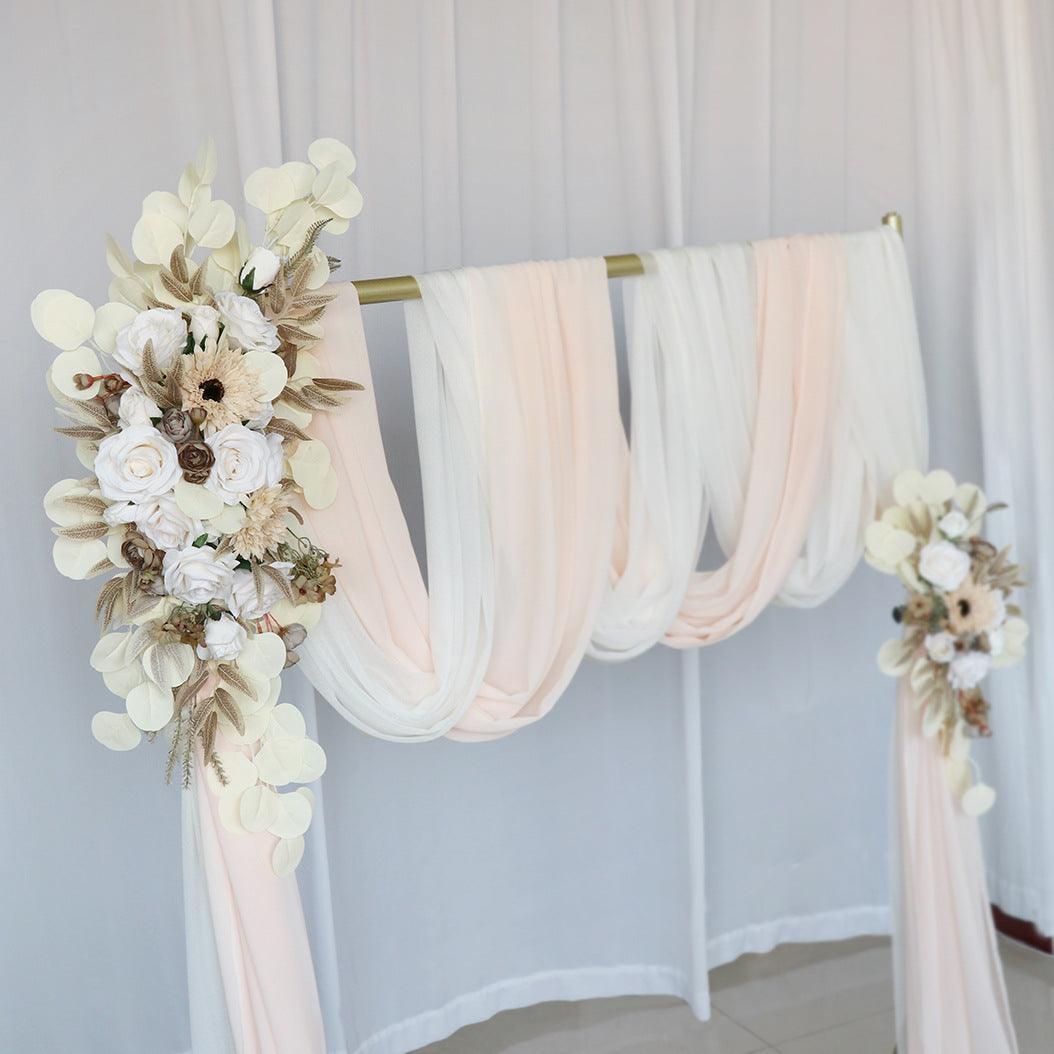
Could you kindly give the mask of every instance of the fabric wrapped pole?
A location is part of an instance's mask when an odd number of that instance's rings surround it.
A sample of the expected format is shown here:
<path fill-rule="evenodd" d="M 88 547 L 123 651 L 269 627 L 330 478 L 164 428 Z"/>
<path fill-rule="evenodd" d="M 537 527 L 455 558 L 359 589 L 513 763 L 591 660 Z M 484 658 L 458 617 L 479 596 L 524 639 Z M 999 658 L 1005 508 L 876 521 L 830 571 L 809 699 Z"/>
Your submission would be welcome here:
<path fill-rule="evenodd" d="M 184 852 L 195 858 L 196 867 L 184 867 L 186 876 L 203 875 L 204 882 L 186 892 L 188 968 L 192 1013 L 192 1033 L 194 1054 L 326 1054 L 326 1041 L 313 964 L 296 877 L 275 875 L 270 860 L 277 839 L 263 833 L 250 835 L 230 831 L 220 819 L 218 798 L 207 785 L 206 767 L 199 751 L 195 768 L 190 822 L 191 839 L 184 835 Z M 227 1018 L 221 1021 L 220 1001 L 212 987 L 221 982 Z M 223 743 L 227 749 L 243 749 Z"/>
<path fill-rule="evenodd" d="M 892 887 L 894 891 L 894 939 L 898 1048 L 904 1054 L 1018 1054 L 991 914 L 978 821 L 964 813 L 947 786 L 943 757 L 936 741 L 923 736 L 921 711 L 906 677 L 898 688 L 893 783 L 895 796 Z"/>
<path fill-rule="evenodd" d="M 614 342 L 604 262 L 593 260 L 525 264 L 421 276 L 422 301 L 406 307 L 423 489 L 429 589 L 424 582 L 388 471 L 371 394 L 352 400 L 345 411 L 311 425 L 330 449 L 341 484 L 332 507 L 307 514 L 311 535 L 342 556 L 337 593 L 302 651 L 302 667 L 322 694 L 349 720 L 368 733 L 391 739 L 490 738 L 511 732 L 548 712 L 581 662 L 598 609 L 609 563 L 620 462 Z M 355 289 L 346 287 L 327 313 L 326 337 L 317 352 L 325 367 L 369 384 L 369 367 Z"/>

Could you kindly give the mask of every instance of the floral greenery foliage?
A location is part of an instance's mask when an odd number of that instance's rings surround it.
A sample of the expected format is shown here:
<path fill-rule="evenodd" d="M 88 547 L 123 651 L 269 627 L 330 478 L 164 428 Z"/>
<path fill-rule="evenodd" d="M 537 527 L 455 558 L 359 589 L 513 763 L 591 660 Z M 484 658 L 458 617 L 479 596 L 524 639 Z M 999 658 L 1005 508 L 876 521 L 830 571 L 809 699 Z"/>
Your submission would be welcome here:
<path fill-rule="evenodd" d="M 326 766 L 322 749 L 306 737 L 303 717 L 292 705 L 279 703 L 280 677 L 335 588 L 335 559 L 303 535 L 298 503 L 321 509 L 333 500 L 337 484 L 326 447 L 305 432 L 315 412 L 337 410 L 358 383 L 322 376 L 310 349 L 322 335 L 322 317 L 333 295 L 323 288 L 336 262 L 315 245 L 323 229 L 341 233 L 363 203 L 350 177 L 356 163 L 350 149 L 335 140 L 319 139 L 309 147 L 309 160 L 254 172 L 245 183 L 246 199 L 266 213 L 265 244 L 254 248 L 230 205 L 212 198 L 216 151 L 209 142 L 182 174 L 176 191 L 149 194 L 132 234 L 133 261 L 109 238 L 110 302 L 97 309 L 64 289 L 37 295 L 30 310 L 37 333 L 60 349 L 46 380 L 88 476 L 60 481 L 45 495 L 45 510 L 55 524 L 54 562 L 62 573 L 77 580 L 107 574 L 95 608 L 104 632 L 90 659 L 112 692 L 125 699 L 125 711 L 96 713 L 91 730 L 111 750 L 130 750 L 143 738 L 168 737 L 167 775 L 190 785 L 195 754 L 200 746 L 223 823 L 235 831 L 268 832 L 278 838 L 271 861 L 280 874 L 296 867 L 313 806 L 309 790 L 281 791 L 280 787 L 314 781 Z"/>
<path fill-rule="evenodd" d="M 1024 584 L 1019 567 L 1010 560 L 1010 547 L 998 550 L 980 535 L 984 515 L 1006 506 L 987 503 L 984 493 L 974 484 L 958 484 L 947 471 L 938 470 L 925 475 L 913 469 L 900 475 L 894 483 L 894 502 L 866 532 L 866 558 L 876 569 L 899 576 L 908 590 L 907 601 L 893 610 L 894 620 L 903 626 L 903 637 L 885 643 L 879 653 L 879 667 L 890 676 L 907 676 L 923 716 L 923 734 L 937 738 L 946 760 L 948 779 L 966 811 L 976 814 L 986 811 L 994 801 L 994 792 L 982 783 L 974 784 L 969 757 L 970 739 L 990 735 L 989 706 L 979 685 L 991 668 L 1010 665 L 1023 657 L 1029 629 L 1011 595 Z"/>

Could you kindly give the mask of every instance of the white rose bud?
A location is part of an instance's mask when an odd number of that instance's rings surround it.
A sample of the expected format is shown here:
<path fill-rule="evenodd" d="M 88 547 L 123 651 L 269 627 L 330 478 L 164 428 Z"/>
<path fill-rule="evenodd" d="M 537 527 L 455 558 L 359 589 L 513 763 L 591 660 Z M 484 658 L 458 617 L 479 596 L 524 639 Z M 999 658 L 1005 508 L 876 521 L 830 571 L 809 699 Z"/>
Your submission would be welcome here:
<path fill-rule="evenodd" d="M 247 638 L 246 630 L 235 620 L 221 617 L 217 620 L 210 619 L 206 621 L 204 630 L 205 644 L 197 646 L 197 656 L 203 660 L 228 660 L 236 658 L 240 653 Z"/>
<path fill-rule="evenodd" d="M 178 462 L 176 447 L 150 425 L 133 425 L 101 440 L 94 468 L 103 497 L 112 502 L 125 501 L 142 502 L 169 492 L 182 475 Z"/>
<path fill-rule="evenodd" d="M 204 439 L 214 453 L 215 461 L 205 486 L 223 499 L 228 505 L 237 503 L 247 494 L 260 488 L 276 485 L 282 477 L 283 461 L 282 438 L 276 434 L 265 435 L 239 424 L 231 424 Z"/>
<path fill-rule="evenodd" d="M 940 531 L 948 538 L 958 538 L 969 529 L 969 522 L 964 514 L 957 509 L 953 509 L 942 517 L 938 524 Z"/>
<path fill-rule="evenodd" d="M 934 634 L 928 634 L 925 638 L 924 643 L 928 656 L 933 662 L 943 664 L 949 663 L 954 657 L 956 652 L 955 646 L 956 638 L 948 632 L 942 631 Z"/>
<path fill-rule="evenodd" d="M 147 342 L 151 343 L 154 360 L 162 372 L 167 371 L 185 347 L 187 338 L 187 327 L 179 310 L 155 308 L 140 312 L 133 321 L 118 331 L 112 357 L 121 366 L 138 376 L 142 370 L 143 351 Z"/>
<path fill-rule="evenodd" d="M 987 674 L 991 667 L 991 656 L 983 651 L 970 651 L 957 653 L 949 665 L 948 679 L 952 689 L 967 691 L 973 689 Z"/>
<path fill-rule="evenodd" d="M 242 269 L 239 278 L 239 282 L 243 288 L 250 292 L 259 292 L 271 284 L 275 279 L 281 264 L 281 258 L 271 250 L 264 247 L 257 247 L 251 252 Z"/>
<path fill-rule="evenodd" d="M 253 299 L 230 292 L 222 292 L 215 295 L 216 305 L 226 334 L 231 342 L 245 351 L 263 351 L 274 352 L 281 345 L 275 325 L 264 317 L 261 310 Z"/>
<path fill-rule="evenodd" d="M 198 548 L 190 546 L 166 552 L 163 562 L 163 576 L 166 592 L 180 600 L 193 604 L 201 604 L 226 597 L 237 558 L 232 552 L 220 555 L 208 545 Z"/>
<path fill-rule="evenodd" d="M 190 330 L 196 347 L 201 347 L 206 340 L 217 341 L 219 334 L 220 314 L 216 309 L 208 305 L 189 305 L 186 310 L 191 319 Z"/>
<path fill-rule="evenodd" d="M 127 428 L 133 425 L 152 425 L 152 420 L 162 417 L 162 412 L 154 400 L 150 399 L 147 395 L 137 388 L 129 387 L 121 395 L 119 400 L 118 417 L 121 428 Z"/>
<path fill-rule="evenodd" d="M 939 589 L 950 592 L 958 588 L 969 573 L 970 565 L 969 554 L 947 541 L 941 541 L 926 545 L 921 552 L 919 562 L 919 571 L 922 577 Z"/>

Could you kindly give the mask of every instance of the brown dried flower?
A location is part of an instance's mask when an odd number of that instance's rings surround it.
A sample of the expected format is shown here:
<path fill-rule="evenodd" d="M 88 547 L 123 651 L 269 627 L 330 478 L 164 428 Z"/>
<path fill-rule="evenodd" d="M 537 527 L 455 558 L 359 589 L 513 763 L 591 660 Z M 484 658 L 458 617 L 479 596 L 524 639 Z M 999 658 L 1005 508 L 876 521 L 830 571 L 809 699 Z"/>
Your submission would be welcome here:
<path fill-rule="evenodd" d="M 156 428 L 177 446 L 196 438 L 197 430 L 188 413 L 178 409 L 173 408 L 165 411 Z"/>
<path fill-rule="evenodd" d="M 131 567 L 142 572 L 160 572 L 162 568 L 163 554 L 152 546 L 148 540 L 136 531 L 129 531 L 121 547 L 121 554 Z"/>
<path fill-rule="evenodd" d="M 912 594 L 906 602 L 906 614 L 909 620 L 913 622 L 924 623 L 928 622 L 933 612 L 934 605 L 931 596 L 920 594 Z"/>
<path fill-rule="evenodd" d="M 178 449 L 178 463 L 183 472 L 184 479 L 193 484 L 204 484 L 208 478 L 215 459 L 212 449 L 205 442 L 198 440 L 192 440 L 182 444 Z"/>

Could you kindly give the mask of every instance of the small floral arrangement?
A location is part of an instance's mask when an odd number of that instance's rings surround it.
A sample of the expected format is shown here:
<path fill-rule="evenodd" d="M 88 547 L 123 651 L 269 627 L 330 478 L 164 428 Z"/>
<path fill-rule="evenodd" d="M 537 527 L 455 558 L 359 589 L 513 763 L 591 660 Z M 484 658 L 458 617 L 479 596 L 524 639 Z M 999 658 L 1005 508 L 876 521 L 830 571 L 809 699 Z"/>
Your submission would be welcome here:
<path fill-rule="evenodd" d="M 1010 547 L 999 550 L 979 535 L 984 515 L 1007 506 L 988 503 L 982 490 L 972 483 L 957 484 L 949 473 L 940 469 L 926 475 L 912 469 L 899 475 L 894 484 L 894 502 L 866 532 L 866 559 L 879 570 L 900 576 L 909 593 L 907 601 L 893 610 L 893 619 L 903 626 L 903 637 L 886 642 L 879 651 L 879 667 L 890 676 L 908 676 L 923 716 L 923 733 L 940 739 L 950 783 L 968 813 L 978 815 L 990 809 L 996 795 L 990 787 L 973 781 L 969 753 L 971 739 L 990 736 L 989 707 L 979 685 L 992 668 L 1010 665 L 1023 657 L 1029 628 L 1011 598 L 1014 590 L 1024 585 L 1019 566 L 1010 560 Z"/>
<path fill-rule="evenodd" d="M 95 608 L 104 632 L 90 659 L 110 690 L 125 700 L 125 712 L 99 712 L 91 723 L 96 740 L 113 750 L 129 750 L 146 737 L 168 736 L 167 779 L 177 770 L 189 788 L 196 751 L 200 748 L 225 827 L 277 836 L 271 862 L 278 873 L 290 873 L 300 860 L 313 806 L 309 789 L 279 790 L 319 778 L 325 767 L 324 751 L 306 736 L 304 718 L 294 706 L 278 702 L 281 670 L 297 661 L 297 649 L 319 617 L 321 604 L 335 589 L 336 559 L 303 535 L 297 504 L 325 507 L 335 498 L 336 480 L 325 445 L 304 433 L 315 412 L 336 410 L 358 383 L 322 376 L 309 348 L 322 336 L 321 320 L 332 295 L 322 288 L 338 263 L 315 245 L 323 228 L 340 234 L 363 206 L 351 177 L 356 161 L 346 145 L 322 138 L 309 147 L 309 160 L 256 171 L 245 183 L 246 200 L 266 213 L 265 244 L 254 248 L 230 204 L 212 198 L 216 149 L 208 142 L 178 180 L 178 191 L 150 193 L 132 233 L 133 261 L 109 238 L 110 301 L 97 309 L 68 291 L 50 289 L 35 297 L 30 314 L 38 334 L 60 349 L 46 380 L 88 476 L 62 480 L 49 490 L 43 503 L 57 535 L 52 554 L 59 571 L 75 580 L 107 575 Z"/>

